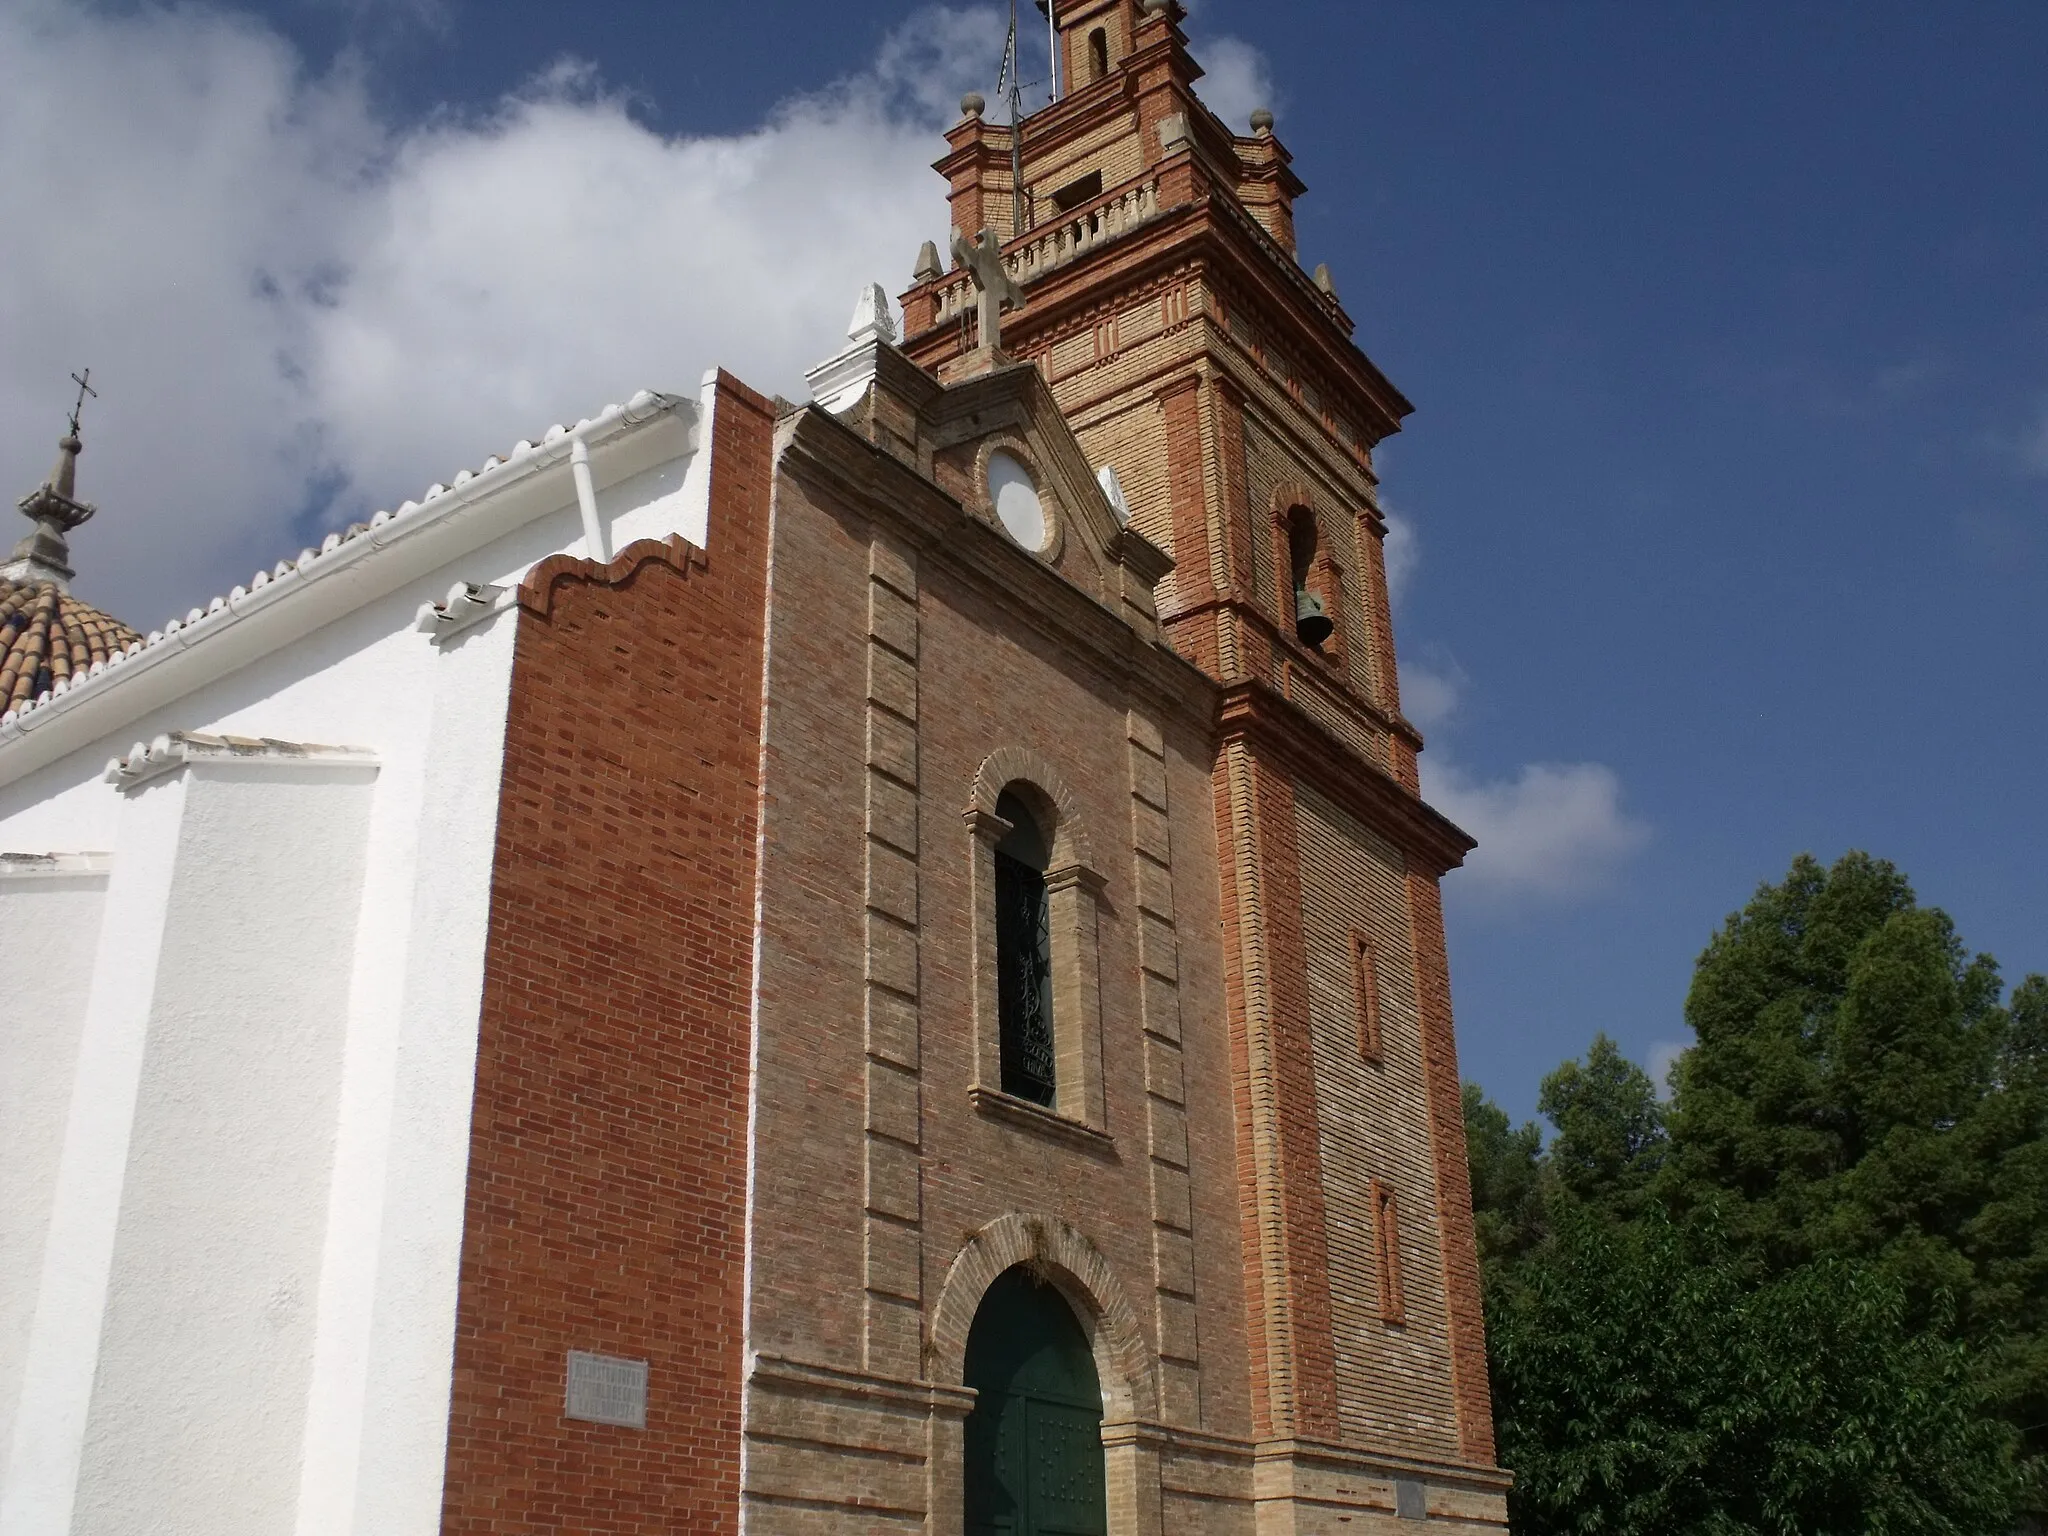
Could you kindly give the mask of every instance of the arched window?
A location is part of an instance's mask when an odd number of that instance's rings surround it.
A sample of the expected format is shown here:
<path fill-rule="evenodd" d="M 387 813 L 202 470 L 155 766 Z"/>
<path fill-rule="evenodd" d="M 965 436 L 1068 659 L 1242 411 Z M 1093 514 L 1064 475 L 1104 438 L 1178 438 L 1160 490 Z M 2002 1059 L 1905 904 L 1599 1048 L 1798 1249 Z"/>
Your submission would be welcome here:
<path fill-rule="evenodd" d="M 1323 596 L 1312 589 L 1319 550 L 1318 531 L 1313 513 L 1307 507 L 1295 506 L 1288 514 L 1286 527 L 1297 635 L 1306 644 L 1319 647 L 1333 632 L 1334 624 Z"/>
<path fill-rule="evenodd" d="M 997 815 L 1012 825 L 995 849 L 996 942 L 998 1002 L 1001 1038 L 1001 1087 L 1004 1092 L 1050 1108 L 1056 1101 L 1056 1058 L 1051 977 L 1051 942 L 1047 873 L 1052 843 L 1046 819 L 1015 786 L 1004 789 L 997 802 Z"/>
<path fill-rule="evenodd" d="M 1105 78 L 1109 68 L 1108 49 L 1106 29 L 1097 27 L 1088 34 L 1089 78 L 1091 82 Z"/>
<path fill-rule="evenodd" d="M 964 1384 L 977 1392 L 975 1405 L 964 1424 L 964 1525 L 970 1536 L 1098 1536 L 1107 1530 L 1105 1465 L 1101 1440 L 1102 1396 L 1088 1337 L 1058 1289 L 1020 1264 L 1001 1273 L 987 1291 L 973 1320 L 966 1345 Z"/>
<path fill-rule="evenodd" d="M 977 773 L 967 813 L 971 858 L 974 1073 L 970 1094 L 979 1111 L 1057 1135 L 1108 1135 L 1101 1048 L 1098 917 L 1103 880 L 1093 865 L 1079 801 L 1052 762 L 1031 748 L 1006 747 L 990 754 Z"/>

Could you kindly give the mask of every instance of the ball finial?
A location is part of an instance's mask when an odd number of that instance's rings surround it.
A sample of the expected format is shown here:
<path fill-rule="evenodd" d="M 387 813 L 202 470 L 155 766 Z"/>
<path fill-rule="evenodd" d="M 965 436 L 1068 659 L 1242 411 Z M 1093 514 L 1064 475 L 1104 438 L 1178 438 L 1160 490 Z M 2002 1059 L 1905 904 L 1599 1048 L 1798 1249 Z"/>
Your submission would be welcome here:
<path fill-rule="evenodd" d="M 1274 115 L 1270 109 L 1262 107 L 1253 111 L 1250 117 L 1250 125 L 1255 134 L 1271 134 L 1275 120 Z"/>
<path fill-rule="evenodd" d="M 984 97 L 978 93 L 970 92 L 961 97 L 960 107 L 963 117 L 971 119 L 980 117 L 985 109 L 986 103 Z"/>

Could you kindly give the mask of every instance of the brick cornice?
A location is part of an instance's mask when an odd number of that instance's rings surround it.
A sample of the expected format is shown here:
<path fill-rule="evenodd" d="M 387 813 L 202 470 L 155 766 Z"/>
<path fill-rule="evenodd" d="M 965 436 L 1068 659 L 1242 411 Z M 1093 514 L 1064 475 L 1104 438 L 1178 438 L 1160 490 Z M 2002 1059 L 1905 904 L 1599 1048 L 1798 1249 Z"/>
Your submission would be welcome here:
<path fill-rule="evenodd" d="M 1246 680 L 1224 688 L 1219 699 L 1217 725 L 1219 744 L 1242 739 L 1351 811 L 1438 877 L 1459 865 L 1476 843 L 1468 834 L 1382 772 L 1376 770 L 1263 681 Z"/>

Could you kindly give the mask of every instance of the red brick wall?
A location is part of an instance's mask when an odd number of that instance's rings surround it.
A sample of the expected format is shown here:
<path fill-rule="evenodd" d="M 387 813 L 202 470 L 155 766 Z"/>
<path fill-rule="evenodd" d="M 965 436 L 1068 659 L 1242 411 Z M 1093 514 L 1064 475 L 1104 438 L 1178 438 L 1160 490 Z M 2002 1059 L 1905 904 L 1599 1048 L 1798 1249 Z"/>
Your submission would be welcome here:
<path fill-rule="evenodd" d="M 481 1019 L 442 1529 L 467 1536 L 538 1532 L 717 1533 L 737 1530 L 745 1181 L 760 683 L 772 420 L 767 403 L 721 375 L 711 441 L 711 553 L 643 541 L 605 567 L 557 556 L 534 570 L 521 593 Z M 566 1353 L 574 1348 L 650 1361 L 646 1431 L 564 1420 Z"/>

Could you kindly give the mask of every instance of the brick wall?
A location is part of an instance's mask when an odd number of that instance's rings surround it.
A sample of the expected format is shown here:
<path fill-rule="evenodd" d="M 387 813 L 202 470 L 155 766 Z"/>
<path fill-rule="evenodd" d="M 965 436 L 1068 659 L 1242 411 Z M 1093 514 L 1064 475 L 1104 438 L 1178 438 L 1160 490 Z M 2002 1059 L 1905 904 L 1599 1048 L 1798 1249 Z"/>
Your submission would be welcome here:
<path fill-rule="evenodd" d="M 471 1536 L 535 1532 L 731 1532 L 737 1530 L 746 1135 L 762 620 L 772 422 L 765 402 L 721 375 L 711 429 L 711 552 L 642 542 L 605 567 L 557 556 L 534 570 L 521 594 L 482 1009 L 442 1529 Z M 565 1356 L 571 1348 L 650 1362 L 645 1432 L 564 1419 Z"/>
<path fill-rule="evenodd" d="M 1297 790 L 1303 922 L 1328 1211 L 1332 1304 L 1340 1417 L 1346 1438 L 1431 1457 L 1460 1458 L 1458 1414 L 1454 1400 L 1437 1178 L 1415 949 L 1404 860 L 1397 850 L 1342 807 L 1306 785 Z M 1372 1194 L 1383 1183 L 1398 1194 L 1397 1289 L 1405 1304 L 1398 1326 L 1381 1320 L 1381 1235 Z M 1380 1060 L 1366 1061 L 1360 1046 L 1356 934 L 1368 938 L 1375 952 L 1381 1043 Z"/>
<path fill-rule="evenodd" d="M 1207 782 L 1206 711 L 1136 696 L 988 591 L 970 569 L 978 559 L 930 545 L 914 553 L 866 508 L 846 506 L 802 475 L 786 473 L 777 488 L 761 997 L 754 1340 L 762 1352 L 860 1375 L 867 1397 L 924 1372 L 876 1323 L 902 1305 L 931 1309 L 962 1246 L 1006 1212 L 1067 1221 L 1097 1246 L 1127 1292 L 1141 1328 L 1174 1359 L 1162 1409 L 1175 1423 L 1244 1434 L 1243 1269 L 1238 1245 Z M 1095 947 L 1104 1113 L 1092 1133 L 977 1108 L 973 836 L 964 815 L 978 770 L 991 753 L 1023 746 L 1047 758 L 1103 882 Z M 772 1531 L 794 1526 L 802 1510 L 855 1498 L 861 1489 L 768 1442 L 758 1423 L 751 1517 Z M 841 1446 L 873 1459 L 886 1445 L 876 1410 L 810 1430 L 807 1457 Z M 879 923 L 913 938 L 902 967 L 879 965 L 875 937 Z M 874 1154 L 911 1151 L 914 1171 L 883 1187 Z M 888 1232 L 887 1286 L 878 1289 L 875 1237 Z M 886 652 L 896 680 L 878 690 L 877 647 Z M 877 752 L 884 717 L 897 744 Z M 906 878 L 878 883 L 878 860 Z"/>
<path fill-rule="evenodd" d="M 1339 1436 L 1324 1165 L 1312 1049 L 1293 782 L 1241 743 L 1231 742 L 1219 757 L 1214 787 L 1224 904 L 1224 941 L 1233 961 L 1224 978 L 1232 1056 L 1244 1253 L 1258 1283 L 1247 1282 L 1255 1433 L 1334 1440 Z"/>

